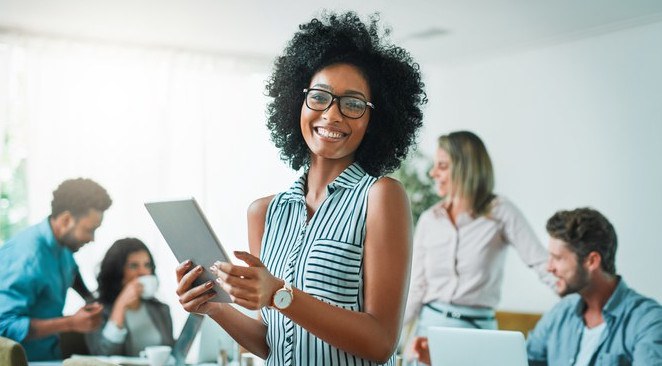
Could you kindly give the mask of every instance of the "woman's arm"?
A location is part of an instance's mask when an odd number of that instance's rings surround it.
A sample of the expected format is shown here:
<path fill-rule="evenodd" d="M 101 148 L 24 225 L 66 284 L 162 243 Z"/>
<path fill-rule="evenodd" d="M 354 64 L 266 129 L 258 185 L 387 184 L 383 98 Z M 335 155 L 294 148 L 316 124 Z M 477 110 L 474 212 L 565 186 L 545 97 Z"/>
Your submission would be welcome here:
<path fill-rule="evenodd" d="M 524 216 L 516 206 L 508 200 L 502 197 L 498 197 L 499 203 L 494 209 L 493 216 L 502 222 L 505 238 L 514 248 L 523 262 L 529 267 L 536 271 L 541 280 L 554 290 L 556 279 L 547 270 L 547 263 L 548 255 L 547 250 L 543 246 Z"/>
<path fill-rule="evenodd" d="M 134 309 L 140 306 L 141 296 L 143 289 L 142 285 L 136 277 L 133 280 L 126 284 L 118 295 L 113 304 L 112 310 L 110 314 L 110 320 L 120 329 L 126 328 L 124 326 L 126 310 L 129 309 Z"/>
<path fill-rule="evenodd" d="M 191 261 L 185 261 L 176 269 L 178 284 L 177 293 L 183 306 L 186 311 L 209 315 L 214 320 L 236 341 L 247 350 L 263 358 L 267 357 L 269 349 L 266 343 L 266 327 L 260 319 L 254 319 L 244 314 L 228 304 L 207 302 L 215 294 L 206 292 L 212 287 L 211 281 L 193 288 L 192 283 L 202 272 L 202 267 L 191 268 Z M 273 196 L 259 199 L 250 206 L 248 212 L 248 234 L 250 251 L 259 255 L 267 208 Z"/>
<path fill-rule="evenodd" d="M 411 274 L 409 289 L 409 295 L 407 298 L 404 320 L 404 325 L 416 319 L 421 309 L 423 301 L 427 288 L 427 280 L 425 276 L 425 265 L 426 251 L 423 245 L 423 237 L 426 231 L 426 212 L 419 219 L 415 229 L 412 259 Z"/>
<path fill-rule="evenodd" d="M 289 307 L 280 311 L 302 327 L 326 342 L 340 349 L 363 358 L 379 362 L 386 362 L 395 350 L 398 341 L 407 294 L 411 259 L 412 221 L 407 195 L 398 181 L 388 178 L 381 178 L 374 184 L 369 193 L 366 234 L 364 249 L 364 290 L 365 312 L 355 312 L 325 303 L 295 288 L 293 301 Z M 256 309 L 270 305 L 274 292 L 283 286 L 283 281 L 270 274 L 258 258 L 247 253 L 237 252 L 237 257 L 247 263 L 250 267 L 237 266 L 227 263 L 220 264 L 219 277 L 225 281 L 223 288 L 230 293 L 237 303 L 250 309 Z"/>
<path fill-rule="evenodd" d="M 126 339 L 126 331 L 117 327 L 113 324 L 109 324 L 109 316 L 112 311 L 112 308 L 106 308 L 103 315 L 104 320 L 103 324 L 100 328 L 93 332 L 85 333 L 85 340 L 90 353 L 96 355 L 125 355 L 125 350 L 124 343 Z"/>

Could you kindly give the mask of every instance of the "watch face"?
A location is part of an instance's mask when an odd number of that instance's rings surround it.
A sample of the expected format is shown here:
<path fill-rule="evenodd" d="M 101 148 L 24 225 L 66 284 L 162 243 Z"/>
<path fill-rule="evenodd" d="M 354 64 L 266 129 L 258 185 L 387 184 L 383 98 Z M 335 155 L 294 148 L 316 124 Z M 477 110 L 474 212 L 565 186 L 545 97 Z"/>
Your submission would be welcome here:
<path fill-rule="evenodd" d="M 284 290 L 280 290 L 275 293 L 274 298 L 274 306 L 280 309 L 284 309 L 288 307 L 290 304 L 292 300 L 292 296 L 288 291 Z"/>

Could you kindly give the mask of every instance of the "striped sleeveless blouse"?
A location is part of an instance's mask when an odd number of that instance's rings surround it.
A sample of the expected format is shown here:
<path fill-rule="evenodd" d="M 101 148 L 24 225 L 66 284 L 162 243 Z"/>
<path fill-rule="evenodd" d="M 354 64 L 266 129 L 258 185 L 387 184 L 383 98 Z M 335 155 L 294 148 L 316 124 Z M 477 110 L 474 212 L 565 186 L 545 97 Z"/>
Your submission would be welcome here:
<path fill-rule="evenodd" d="M 308 223 L 305 200 L 306 173 L 289 190 L 276 195 L 268 207 L 260 256 L 262 261 L 272 274 L 289 282 L 295 287 L 327 303 L 354 311 L 364 311 L 363 290 L 363 254 L 365 237 L 368 191 L 377 178 L 368 174 L 355 162 L 342 172 L 327 188 L 327 196 Z M 373 365 L 377 364 L 342 351 L 319 339 L 274 309 L 265 307 L 260 312 L 267 329 L 267 343 L 271 349 L 266 361 L 266 365 Z M 394 365 L 393 355 L 386 365 Z"/>

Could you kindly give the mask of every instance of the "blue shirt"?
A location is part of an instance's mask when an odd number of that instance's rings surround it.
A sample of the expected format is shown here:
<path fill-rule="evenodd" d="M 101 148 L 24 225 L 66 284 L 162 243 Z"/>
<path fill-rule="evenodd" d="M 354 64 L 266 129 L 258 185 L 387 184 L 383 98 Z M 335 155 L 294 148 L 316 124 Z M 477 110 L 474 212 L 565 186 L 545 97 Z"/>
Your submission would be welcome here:
<path fill-rule="evenodd" d="M 59 339 L 56 334 L 37 339 L 26 340 L 28 333 L 31 319 L 48 319 L 61 317 L 67 291 L 72 286 L 77 267 L 71 250 L 60 244 L 55 238 L 48 218 L 40 223 L 25 229 L 0 247 L 0 322 L 0 336 L 10 338 L 21 343 L 30 361 L 62 359 L 59 345 Z"/>
<path fill-rule="evenodd" d="M 643 296 L 628 287 L 619 276 L 619 282 L 614 292 L 603 308 L 602 312 L 606 327 L 601 336 L 596 350 L 591 358 L 590 365 L 662 365 L 662 306 L 654 300 Z M 585 305 L 578 293 L 565 297 L 541 319 L 529 336 L 527 342 L 527 348 L 530 365 L 573 365 L 577 357 L 584 326 L 583 315 Z"/>
<path fill-rule="evenodd" d="M 327 196 L 308 223 L 305 195 L 306 175 L 302 176 L 289 190 L 275 196 L 268 208 L 260 256 L 262 261 L 272 274 L 289 282 L 295 287 L 324 302 L 356 312 L 364 311 L 363 290 L 363 258 L 366 229 L 367 202 L 369 190 L 377 178 L 369 175 L 356 163 L 347 168 L 332 182 L 327 186 Z M 338 349 L 327 343 L 296 324 L 277 310 L 264 307 L 261 311 L 262 318 L 267 327 L 267 343 L 271 349 L 266 361 L 266 365 L 376 365 L 371 362 Z M 394 365 L 394 355 L 387 364 Z"/>

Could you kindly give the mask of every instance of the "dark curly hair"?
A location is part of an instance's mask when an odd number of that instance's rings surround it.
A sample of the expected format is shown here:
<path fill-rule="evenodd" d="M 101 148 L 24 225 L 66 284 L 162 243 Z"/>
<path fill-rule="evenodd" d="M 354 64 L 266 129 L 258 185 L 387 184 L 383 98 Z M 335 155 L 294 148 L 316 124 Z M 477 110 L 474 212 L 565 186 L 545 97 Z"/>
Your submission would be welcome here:
<path fill-rule="evenodd" d="M 601 266 L 604 271 L 612 275 L 616 275 L 615 260 L 615 255 L 617 247 L 617 236 L 613 225 L 599 212 L 590 208 L 579 208 L 571 211 L 557 211 L 547 222 L 546 229 L 551 237 L 561 240 L 566 243 L 569 249 L 576 254 L 580 263 L 586 258 L 588 254 L 595 251 L 601 255 Z"/>
<path fill-rule="evenodd" d="M 59 185 L 53 193 L 53 198 L 51 204 L 51 216 L 55 217 L 68 210 L 74 217 L 78 218 L 88 214 L 90 209 L 95 209 L 102 212 L 108 209 L 111 205 L 112 201 L 105 189 L 97 183 L 90 179 L 80 178 L 66 180 Z"/>
<path fill-rule="evenodd" d="M 106 253 L 101 263 L 100 271 L 97 277 L 99 301 L 103 304 L 112 305 L 122 289 L 123 283 L 124 270 L 128 257 L 135 252 L 144 251 L 148 253 L 152 266 L 152 273 L 155 273 L 155 264 L 151 253 L 147 247 L 141 240 L 134 238 L 125 238 L 115 241 Z"/>
<path fill-rule="evenodd" d="M 379 18 L 377 14 L 371 16 L 367 26 L 354 11 L 340 14 L 324 12 L 321 17 L 299 26 L 299 30 L 289 42 L 282 55 L 275 60 L 273 73 L 267 82 L 266 93 L 274 99 L 267 107 L 267 126 L 270 130 L 272 142 L 280 149 L 281 159 L 297 170 L 310 164 L 310 152 L 300 131 L 300 114 L 304 98 L 303 89 L 308 87 L 311 79 L 318 71 L 333 64 L 346 63 L 357 67 L 367 80 L 375 107 L 372 111 L 366 134 L 355 154 L 356 160 L 370 175 L 379 176 L 397 169 L 415 140 L 417 131 L 422 125 L 422 106 L 427 100 L 418 65 L 404 49 L 387 43 L 383 39 L 388 37 L 389 29 L 385 30 L 381 40 L 378 24 Z"/>

